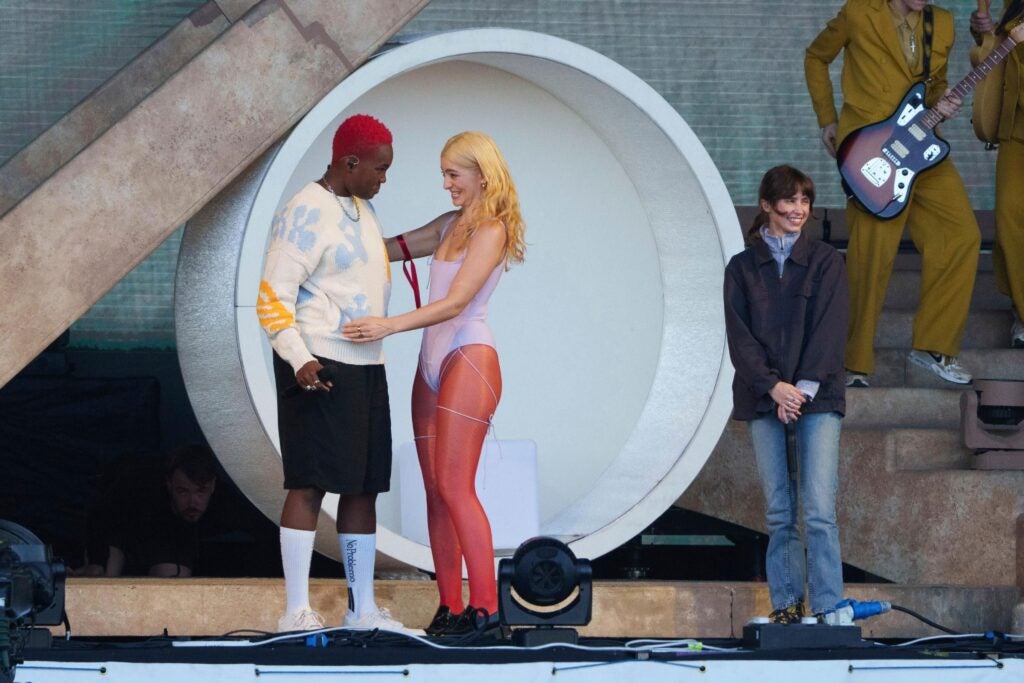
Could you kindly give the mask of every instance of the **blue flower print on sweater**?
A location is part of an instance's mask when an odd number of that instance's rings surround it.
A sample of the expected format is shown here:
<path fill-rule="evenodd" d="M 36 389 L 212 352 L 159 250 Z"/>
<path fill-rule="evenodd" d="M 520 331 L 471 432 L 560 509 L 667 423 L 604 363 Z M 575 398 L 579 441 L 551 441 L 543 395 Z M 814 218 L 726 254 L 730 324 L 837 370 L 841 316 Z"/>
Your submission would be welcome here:
<path fill-rule="evenodd" d="M 317 224 L 320 214 L 320 209 L 307 210 L 306 205 L 299 205 L 293 212 L 292 227 L 288 234 L 288 241 L 294 244 L 302 252 L 308 252 L 316 245 L 316 232 L 305 229 Z"/>
<path fill-rule="evenodd" d="M 351 266 L 357 259 L 368 263 L 368 255 L 362 240 L 362 227 L 357 224 L 352 224 L 344 220 L 339 222 L 338 226 L 348 244 L 340 243 L 335 252 L 335 261 L 338 267 L 343 269 Z"/>
<path fill-rule="evenodd" d="M 341 320 L 338 327 L 339 332 L 344 324 L 344 323 L 359 318 L 367 316 L 372 314 L 371 307 L 366 305 L 368 298 L 365 294 L 359 293 L 353 299 L 353 305 L 347 307 L 342 310 Z"/>
<path fill-rule="evenodd" d="M 286 211 L 283 210 L 274 215 L 271 227 L 271 235 L 273 240 L 280 240 L 284 238 L 287 226 L 286 217 Z"/>

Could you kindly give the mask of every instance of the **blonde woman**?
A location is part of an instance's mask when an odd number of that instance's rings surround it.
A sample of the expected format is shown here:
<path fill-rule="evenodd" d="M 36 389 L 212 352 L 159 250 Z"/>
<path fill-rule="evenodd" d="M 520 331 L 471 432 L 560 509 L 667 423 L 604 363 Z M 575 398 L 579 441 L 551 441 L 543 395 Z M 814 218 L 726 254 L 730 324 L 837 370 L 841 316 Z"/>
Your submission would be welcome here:
<path fill-rule="evenodd" d="M 449 139 L 441 153 L 443 184 L 457 210 L 442 215 L 422 227 L 386 241 L 390 260 L 401 260 L 403 240 L 412 258 L 432 254 L 428 303 L 421 308 L 389 318 L 365 317 L 344 325 L 343 334 L 353 341 L 373 342 L 396 332 L 425 328 L 412 398 L 413 427 L 427 496 L 428 527 L 441 604 L 426 632 L 431 635 L 455 635 L 490 627 L 497 623 L 497 601 L 491 528 L 475 491 L 475 476 L 483 441 L 501 395 L 502 383 L 497 351 L 486 321 L 488 300 L 507 265 L 524 261 L 524 227 L 515 186 L 500 150 L 491 138 L 480 132 L 463 132 Z M 461 569 L 464 558 L 469 573 L 469 605 L 462 602 Z"/>

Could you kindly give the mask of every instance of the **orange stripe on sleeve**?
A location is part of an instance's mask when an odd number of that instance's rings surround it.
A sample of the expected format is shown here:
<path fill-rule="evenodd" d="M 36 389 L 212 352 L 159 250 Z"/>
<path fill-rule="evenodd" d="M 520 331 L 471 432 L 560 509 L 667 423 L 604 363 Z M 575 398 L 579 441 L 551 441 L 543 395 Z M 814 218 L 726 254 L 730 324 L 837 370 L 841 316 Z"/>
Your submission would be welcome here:
<path fill-rule="evenodd" d="M 268 333 L 273 334 L 294 324 L 294 316 L 283 304 L 268 282 L 261 280 L 256 310 L 260 323 Z"/>

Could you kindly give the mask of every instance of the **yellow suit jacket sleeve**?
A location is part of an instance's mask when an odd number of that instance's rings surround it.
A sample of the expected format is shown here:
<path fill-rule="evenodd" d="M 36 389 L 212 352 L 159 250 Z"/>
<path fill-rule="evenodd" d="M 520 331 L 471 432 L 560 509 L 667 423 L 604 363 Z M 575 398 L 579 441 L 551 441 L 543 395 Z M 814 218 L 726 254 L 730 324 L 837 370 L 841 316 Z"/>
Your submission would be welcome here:
<path fill-rule="evenodd" d="M 824 127 L 838 120 L 838 138 L 840 142 L 849 131 L 887 118 L 894 110 L 910 87 L 924 76 L 921 72 L 912 73 L 903 56 L 886 0 L 849 0 L 808 47 L 805 54 L 805 77 L 819 126 Z M 931 107 L 946 91 L 948 59 L 954 42 L 954 24 L 952 14 L 940 8 L 933 7 L 934 23 L 931 64 L 931 80 L 927 86 L 926 103 Z M 837 118 L 833 88 L 828 66 L 843 51 L 842 87 L 843 105 Z"/>

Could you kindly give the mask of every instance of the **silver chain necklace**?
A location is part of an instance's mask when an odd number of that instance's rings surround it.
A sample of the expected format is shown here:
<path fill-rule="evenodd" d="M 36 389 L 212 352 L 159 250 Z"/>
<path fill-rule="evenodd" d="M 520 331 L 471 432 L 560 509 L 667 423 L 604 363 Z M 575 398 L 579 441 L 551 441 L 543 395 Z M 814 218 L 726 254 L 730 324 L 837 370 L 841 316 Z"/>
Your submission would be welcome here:
<path fill-rule="evenodd" d="M 320 179 L 324 187 L 334 197 L 346 218 L 353 222 L 359 222 L 361 215 L 360 208 L 355 196 L 351 197 L 352 203 L 356 213 L 355 217 L 351 216 L 348 212 L 340 197 L 335 192 L 328 181 L 327 182 L 326 176 Z"/>

